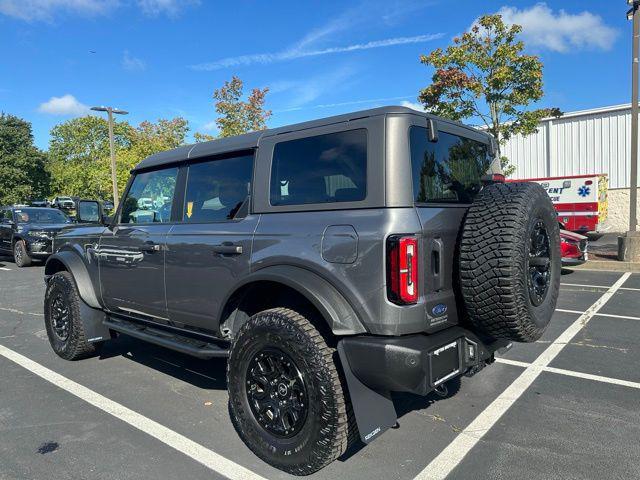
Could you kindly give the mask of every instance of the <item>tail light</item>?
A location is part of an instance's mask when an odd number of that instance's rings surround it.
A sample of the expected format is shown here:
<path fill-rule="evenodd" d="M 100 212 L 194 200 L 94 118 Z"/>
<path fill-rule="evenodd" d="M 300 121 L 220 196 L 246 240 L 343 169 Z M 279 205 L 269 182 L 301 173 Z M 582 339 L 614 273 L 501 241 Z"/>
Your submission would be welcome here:
<path fill-rule="evenodd" d="M 389 300 L 397 304 L 409 304 L 416 303 L 419 295 L 418 282 L 418 244 L 416 236 L 390 236 L 387 241 L 387 282 L 388 296 Z"/>

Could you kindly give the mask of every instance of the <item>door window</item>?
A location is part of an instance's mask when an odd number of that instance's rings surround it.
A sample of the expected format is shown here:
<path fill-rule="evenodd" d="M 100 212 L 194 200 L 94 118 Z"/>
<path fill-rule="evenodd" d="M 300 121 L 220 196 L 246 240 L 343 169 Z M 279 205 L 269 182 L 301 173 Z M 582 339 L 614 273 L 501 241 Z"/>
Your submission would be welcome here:
<path fill-rule="evenodd" d="M 120 223 L 125 224 L 134 223 L 162 223 L 170 221 L 178 169 L 177 167 L 141 173 L 136 175 L 123 203 Z"/>
<path fill-rule="evenodd" d="M 434 143 L 429 141 L 426 128 L 420 127 L 410 127 L 410 140 L 414 198 L 416 203 L 470 203 L 482 187 L 481 178 L 489 169 L 492 160 L 489 154 L 487 145 L 478 141 L 445 132 L 439 132 L 438 141 Z"/>
<path fill-rule="evenodd" d="M 367 135 L 366 129 L 357 129 L 287 141 L 276 144 L 273 155 L 271 174 L 270 201 L 271 205 L 294 205 L 360 201 L 366 198 Z"/>
<path fill-rule="evenodd" d="M 188 223 L 203 223 L 228 221 L 241 218 L 245 212 L 243 206 L 249 197 L 253 166 L 253 154 L 214 160 L 190 165 L 188 172 L 183 215 L 182 221 Z"/>

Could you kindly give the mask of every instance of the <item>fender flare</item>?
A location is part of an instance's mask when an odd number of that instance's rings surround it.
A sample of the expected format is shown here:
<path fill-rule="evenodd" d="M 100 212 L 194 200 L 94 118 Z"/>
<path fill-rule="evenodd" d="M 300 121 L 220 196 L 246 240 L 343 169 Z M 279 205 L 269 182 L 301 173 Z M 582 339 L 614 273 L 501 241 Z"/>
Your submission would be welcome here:
<path fill-rule="evenodd" d="M 72 275 L 76 283 L 80 297 L 88 306 L 93 308 L 102 309 L 101 305 L 96 294 L 92 281 L 86 266 L 82 258 L 76 252 L 69 250 L 64 250 L 51 255 L 47 260 L 45 266 L 45 282 L 55 271 L 52 266 L 56 261 L 61 262 Z"/>
<path fill-rule="evenodd" d="M 266 267 L 253 272 L 242 280 L 225 299 L 222 305 L 226 305 L 230 298 L 243 287 L 259 281 L 268 281 L 282 284 L 295 290 L 303 296 L 316 307 L 335 335 L 354 335 L 368 332 L 360 320 L 354 309 L 335 287 L 316 273 L 299 267 L 286 265 Z"/>

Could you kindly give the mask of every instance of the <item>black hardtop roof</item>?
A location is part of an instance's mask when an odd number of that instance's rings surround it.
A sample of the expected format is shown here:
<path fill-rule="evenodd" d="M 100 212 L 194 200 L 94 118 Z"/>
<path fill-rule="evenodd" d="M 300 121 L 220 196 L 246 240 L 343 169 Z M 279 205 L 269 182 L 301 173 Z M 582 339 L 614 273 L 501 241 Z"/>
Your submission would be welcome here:
<path fill-rule="evenodd" d="M 163 165 L 191 159 L 223 154 L 229 152 L 255 149 L 258 145 L 260 138 L 270 136 L 355 120 L 370 117 L 391 114 L 416 114 L 432 118 L 442 122 L 452 123 L 469 129 L 478 132 L 478 130 L 460 123 L 438 117 L 434 115 L 401 106 L 387 106 L 333 116 L 275 128 L 258 131 L 232 137 L 228 137 L 179 147 L 174 149 L 154 154 L 144 159 L 135 167 L 134 171 L 153 168 Z"/>

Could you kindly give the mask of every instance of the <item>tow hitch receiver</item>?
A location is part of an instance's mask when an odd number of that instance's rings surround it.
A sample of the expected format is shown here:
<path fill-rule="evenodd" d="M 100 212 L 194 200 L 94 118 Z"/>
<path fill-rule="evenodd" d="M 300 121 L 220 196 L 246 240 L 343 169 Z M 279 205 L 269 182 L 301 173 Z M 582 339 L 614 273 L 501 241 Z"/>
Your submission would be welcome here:
<path fill-rule="evenodd" d="M 444 389 L 448 380 L 481 369 L 493 356 L 494 351 L 509 344 L 507 340 L 482 341 L 476 334 L 460 327 L 452 327 L 432 335 L 420 334 L 397 337 L 384 337 L 362 336 L 344 338 L 338 342 L 338 351 L 344 371 L 351 400 L 362 441 L 368 443 L 397 423 L 397 416 L 389 392 L 409 392 L 420 395 Z"/>

